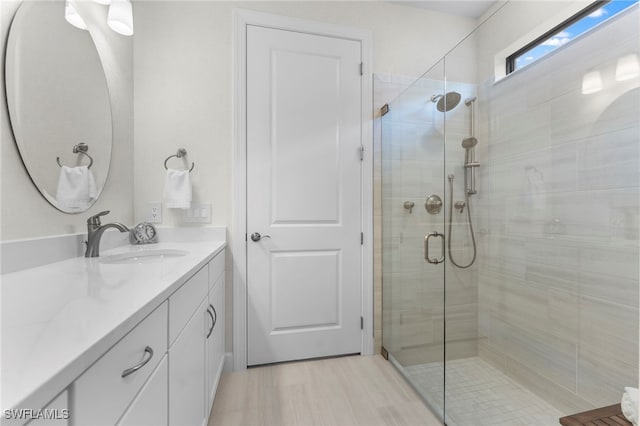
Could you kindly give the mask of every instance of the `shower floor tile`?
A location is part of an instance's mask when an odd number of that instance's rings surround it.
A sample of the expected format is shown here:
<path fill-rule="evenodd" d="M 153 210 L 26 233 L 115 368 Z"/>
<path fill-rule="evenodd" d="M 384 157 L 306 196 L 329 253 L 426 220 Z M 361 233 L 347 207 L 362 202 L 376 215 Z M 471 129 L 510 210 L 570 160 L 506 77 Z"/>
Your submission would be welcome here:
<path fill-rule="evenodd" d="M 525 388 L 479 357 L 447 361 L 447 372 L 446 407 L 449 426 L 499 425 L 518 426 L 556 426 L 563 413 Z M 419 392 L 429 393 L 425 397 L 437 406 L 438 410 L 442 409 L 441 404 L 443 393 L 442 385 L 444 380 L 442 363 L 436 362 L 405 367 L 405 372 Z"/>

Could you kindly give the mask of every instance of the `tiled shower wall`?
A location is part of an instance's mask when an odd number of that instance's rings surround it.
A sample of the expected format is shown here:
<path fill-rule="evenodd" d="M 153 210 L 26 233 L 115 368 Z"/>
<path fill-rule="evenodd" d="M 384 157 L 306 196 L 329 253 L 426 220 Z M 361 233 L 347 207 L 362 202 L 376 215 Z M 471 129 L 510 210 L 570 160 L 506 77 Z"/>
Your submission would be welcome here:
<path fill-rule="evenodd" d="M 478 277 L 478 314 L 479 354 L 566 412 L 619 403 L 624 386 L 638 386 L 639 210 L 640 131 L 637 123 L 640 116 L 640 77 L 618 82 L 614 73 L 619 57 L 639 53 L 638 6 L 541 60 L 496 83 L 480 84 L 479 93 L 481 109 L 480 119 L 486 126 L 480 139 L 489 144 L 479 174 L 480 255 Z M 582 76 L 589 71 L 600 71 L 604 89 L 594 94 L 581 93 Z"/>

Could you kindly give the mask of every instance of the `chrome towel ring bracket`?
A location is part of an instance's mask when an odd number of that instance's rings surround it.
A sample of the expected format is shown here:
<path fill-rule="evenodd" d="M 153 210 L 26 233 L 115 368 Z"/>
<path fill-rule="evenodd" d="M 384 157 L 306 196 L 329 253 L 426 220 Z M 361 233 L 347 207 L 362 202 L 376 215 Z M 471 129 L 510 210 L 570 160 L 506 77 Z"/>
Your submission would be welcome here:
<path fill-rule="evenodd" d="M 76 145 L 74 145 L 72 152 L 78 154 L 84 155 L 90 160 L 90 164 L 88 166 L 90 169 L 93 164 L 93 158 L 88 154 L 88 150 L 89 148 L 87 144 L 82 142 Z M 56 157 L 56 161 L 59 166 L 62 167 L 62 165 L 59 157 Z"/>
<path fill-rule="evenodd" d="M 183 148 L 179 148 L 176 154 L 175 155 L 171 155 L 165 159 L 164 163 L 164 167 L 168 170 L 167 162 L 172 158 L 174 157 L 179 158 L 181 158 L 187 155 L 187 151 Z M 195 165 L 192 161 L 191 169 L 190 167 L 189 172 L 191 172 L 194 168 Z"/>

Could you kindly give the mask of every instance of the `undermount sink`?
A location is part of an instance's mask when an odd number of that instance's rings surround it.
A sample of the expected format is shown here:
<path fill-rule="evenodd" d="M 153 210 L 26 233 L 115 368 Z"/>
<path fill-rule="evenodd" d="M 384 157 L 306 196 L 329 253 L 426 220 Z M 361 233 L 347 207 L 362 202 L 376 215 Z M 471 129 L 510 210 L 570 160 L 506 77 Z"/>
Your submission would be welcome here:
<path fill-rule="evenodd" d="M 115 264 L 131 264 L 150 263 L 161 262 L 169 258 L 181 257 L 186 255 L 190 252 L 184 250 L 170 249 L 150 249 L 138 251 L 116 254 L 100 258 L 100 263 Z"/>

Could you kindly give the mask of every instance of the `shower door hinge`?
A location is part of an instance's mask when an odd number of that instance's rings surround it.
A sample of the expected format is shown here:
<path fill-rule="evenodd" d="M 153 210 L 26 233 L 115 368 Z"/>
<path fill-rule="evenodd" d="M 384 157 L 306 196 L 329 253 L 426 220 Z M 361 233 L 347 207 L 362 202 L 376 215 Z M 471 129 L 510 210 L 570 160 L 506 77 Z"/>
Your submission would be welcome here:
<path fill-rule="evenodd" d="M 359 71 L 361 76 L 365 75 L 364 74 L 363 69 L 363 63 L 361 62 L 359 66 Z"/>
<path fill-rule="evenodd" d="M 386 115 L 389 111 L 389 106 L 390 105 L 386 104 L 382 106 L 380 111 L 382 116 Z"/>
<path fill-rule="evenodd" d="M 364 243 L 364 234 L 365 233 L 361 232 L 360 239 L 361 245 L 365 244 Z"/>
<path fill-rule="evenodd" d="M 363 145 L 362 144 L 359 148 L 360 157 L 360 161 L 363 161 L 364 157 L 364 151 L 365 149 Z"/>
<path fill-rule="evenodd" d="M 361 315 L 360 320 L 360 327 L 362 331 L 364 328 L 364 319 Z"/>
<path fill-rule="evenodd" d="M 387 350 L 383 347 L 381 347 L 381 354 L 385 360 L 387 360 L 389 359 L 389 355 Z"/>

